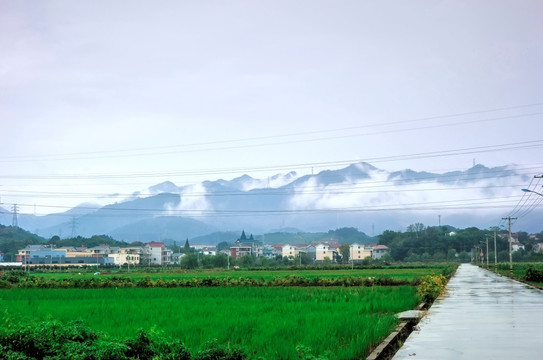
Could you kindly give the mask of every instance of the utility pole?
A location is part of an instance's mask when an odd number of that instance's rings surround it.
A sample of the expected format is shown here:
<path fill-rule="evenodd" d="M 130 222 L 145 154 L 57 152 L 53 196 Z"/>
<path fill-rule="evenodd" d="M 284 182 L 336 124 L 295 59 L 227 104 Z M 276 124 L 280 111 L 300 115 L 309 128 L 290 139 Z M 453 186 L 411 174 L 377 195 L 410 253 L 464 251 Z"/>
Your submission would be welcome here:
<path fill-rule="evenodd" d="M 502 218 L 502 220 L 508 220 L 509 237 L 508 242 L 509 240 L 509 249 L 510 267 L 510 275 L 511 277 L 513 273 L 512 254 L 512 247 L 511 228 L 511 220 L 515 220 L 518 218 L 512 218 L 509 216 L 510 217 Z"/>
<path fill-rule="evenodd" d="M 486 245 L 486 266 L 488 271 L 489 267 L 489 260 L 488 255 L 489 251 L 488 244 L 488 235 L 485 235 Z"/>
<path fill-rule="evenodd" d="M 12 207 L 13 216 L 12 225 L 14 227 L 18 227 L 18 221 L 17 217 L 18 211 L 18 205 L 16 204 L 15 203 Z"/>
<path fill-rule="evenodd" d="M 496 238 L 496 234 L 497 230 L 495 227 L 494 232 L 494 249 L 495 267 L 495 271 L 497 274 L 497 255 Z"/>

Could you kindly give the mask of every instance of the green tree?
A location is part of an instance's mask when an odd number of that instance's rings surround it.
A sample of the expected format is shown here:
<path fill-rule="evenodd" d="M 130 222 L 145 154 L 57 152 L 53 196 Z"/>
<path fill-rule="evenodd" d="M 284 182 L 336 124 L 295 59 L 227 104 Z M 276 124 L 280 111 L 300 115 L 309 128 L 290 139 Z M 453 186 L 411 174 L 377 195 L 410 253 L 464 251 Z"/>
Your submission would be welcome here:
<path fill-rule="evenodd" d="M 191 249 L 190 246 L 188 238 L 187 238 L 184 245 L 183 249 L 183 253 L 188 254 L 189 254 Z"/>
<path fill-rule="evenodd" d="M 301 264 L 304 265 L 308 265 L 314 262 L 312 258 L 308 253 L 304 252 L 300 252 L 299 255 L 301 258 Z"/>
<path fill-rule="evenodd" d="M 419 262 L 421 260 L 419 255 L 414 253 L 412 253 L 403 259 L 407 262 Z"/>
<path fill-rule="evenodd" d="M 503 250 L 498 252 L 498 261 L 500 262 L 504 262 L 509 261 L 509 251 L 507 250 Z"/>
<path fill-rule="evenodd" d="M 461 251 L 458 256 L 458 261 L 463 262 L 461 263 L 466 263 L 470 262 L 471 259 L 469 253 L 465 251 Z"/>
<path fill-rule="evenodd" d="M 221 253 L 214 256 L 213 263 L 214 267 L 219 268 L 226 268 L 228 264 L 228 259 L 226 254 L 222 253 Z"/>
<path fill-rule="evenodd" d="M 400 239 L 400 233 L 398 233 L 394 231 L 389 230 L 385 230 L 382 234 L 378 236 L 379 240 L 379 244 L 389 246 L 389 247 Z"/>
<path fill-rule="evenodd" d="M 228 242 L 224 241 L 217 244 L 217 251 L 219 251 L 223 250 L 228 249 L 230 248 L 230 244 Z"/>
<path fill-rule="evenodd" d="M 432 260 L 432 256 L 427 252 L 425 252 L 420 256 L 420 260 L 423 262 L 430 262 Z"/>
<path fill-rule="evenodd" d="M 446 256 L 443 252 L 439 251 L 438 251 L 434 253 L 432 257 L 433 257 L 433 260 L 437 262 L 441 262 L 446 260 Z"/>
<path fill-rule="evenodd" d="M 209 255 L 204 255 L 201 259 L 201 263 L 202 267 L 207 268 L 207 269 L 215 267 L 214 264 L 214 260 L 215 256 Z"/>
<path fill-rule="evenodd" d="M 341 244 L 340 248 L 339 250 L 342 258 L 342 262 L 344 263 L 348 263 L 349 259 L 350 251 L 350 245 L 345 243 L 346 244 Z"/>
<path fill-rule="evenodd" d="M 255 263 L 255 257 L 250 255 L 243 255 L 239 260 L 239 262 L 240 266 L 245 267 L 249 267 L 254 265 Z"/>
<path fill-rule="evenodd" d="M 388 253 L 386 253 L 381 257 L 381 261 L 385 263 L 390 263 L 394 261 L 394 260 L 390 254 Z"/>
<path fill-rule="evenodd" d="M 187 269 L 193 269 L 198 268 L 198 256 L 195 254 L 186 254 L 181 258 L 180 265 L 181 267 Z"/>
<path fill-rule="evenodd" d="M 178 246 L 177 245 L 176 241 L 173 241 L 173 244 L 171 248 L 174 254 L 175 253 L 179 253 L 180 251 L 180 247 Z"/>

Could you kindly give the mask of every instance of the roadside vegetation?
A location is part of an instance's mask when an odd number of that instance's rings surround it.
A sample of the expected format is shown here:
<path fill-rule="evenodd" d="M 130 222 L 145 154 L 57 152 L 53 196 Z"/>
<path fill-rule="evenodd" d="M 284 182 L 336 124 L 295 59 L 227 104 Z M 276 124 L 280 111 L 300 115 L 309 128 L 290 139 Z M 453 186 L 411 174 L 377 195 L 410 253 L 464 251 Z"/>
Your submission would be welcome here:
<path fill-rule="evenodd" d="M 522 281 L 541 287 L 543 287 L 543 263 L 540 262 L 536 263 L 518 263 L 514 262 L 513 265 L 513 278 Z M 510 276 L 510 263 L 497 263 L 497 269 L 498 273 L 504 276 Z M 490 266 L 490 270 L 494 270 L 494 265 Z"/>

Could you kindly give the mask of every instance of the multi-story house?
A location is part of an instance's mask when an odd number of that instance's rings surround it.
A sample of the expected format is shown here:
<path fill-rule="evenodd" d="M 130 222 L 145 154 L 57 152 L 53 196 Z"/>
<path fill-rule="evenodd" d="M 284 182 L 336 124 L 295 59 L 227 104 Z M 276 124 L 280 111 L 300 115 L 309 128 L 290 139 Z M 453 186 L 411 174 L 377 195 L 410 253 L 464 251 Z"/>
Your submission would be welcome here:
<path fill-rule="evenodd" d="M 262 256 L 268 259 L 274 259 L 278 257 L 278 256 L 282 256 L 282 245 L 272 245 L 274 246 L 268 245 L 264 245 L 262 248 Z"/>
<path fill-rule="evenodd" d="M 165 244 L 162 242 L 150 242 L 144 246 L 141 261 L 142 265 L 167 265 L 171 263 L 171 257 L 172 251 L 166 248 Z"/>
<path fill-rule="evenodd" d="M 27 245 L 24 249 L 18 250 L 18 253 L 16 257 L 16 261 L 18 262 L 27 263 L 26 258 L 27 260 L 30 256 L 30 252 L 33 251 L 38 251 L 46 249 L 52 249 L 52 247 L 48 245 Z"/>
<path fill-rule="evenodd" d="M 62 250 L 66 250 L 66 258 L 75 258 L 92 257 L 93 255 L 89 248 L 83 247 L 62 247 L 57 249 Z"/>
<path fill-rule="evenodd" d="M 377 260 L 381 259 L 385 254 L 389 253 L 390 249 L 387 246 L 383 245 L 370 245 L 372 246 L 371 251 L 372 256 L 371 254 L 372 259 Z"/>
<path fill-rule="evenodd" d="M 354 243 L 350 245 L 349 257 L 351 261 L 358 262 L 362 261 L 365 259 L 369 257 L 370 258 L 372 257 L 372 253 L 371 248 L 367 247 L 363 244 Z"/>
<path fill-rule="evenodd" d="M 113 259 L 114 264 L 118 266 L 122 266 L 123 265 L 128 264 L 128 266 L 132 266 L 140 264 L 141 258 L 141 252 L 142 252 L 141 248 L 135 247 L 137 248 L 131 247 L 133 248 L 120 248 L 118 252 L 108 254 L 108 258 Z"/>
<path fill-rule="evenodd" d="M 262 247 L 254 239 L 252 233 L 248 239 L 243 230 L 240 238 L 236 240 L 235 244 L 232 246 L 230 248 L 231 257 L 236 258 L 236 259 L 246 255 L 253 256 L 257 257 L 262 256 Z"/>
<path fill-rule="evenodd" d="M 89 250 L 92 254 L 92 256 L 97 257 L 108 257 L 109 254 L 116 254 L 120 253 L 120 248 L 118 247 L 114 247 L 107 245 L 100 245 L 95 247 L 89 248 Z"/>
<path fill-rule="evenodd" d="M 298 255 L 300 251 L 300 250 L 296 245 L 285 244 L 282 248 L 282 257 L 292 258 L 296 258 Z"/>
<path fill-rule="evenodd" d="M 327 261 L 336 262 L 340 259 L 339 249 L 342 244 L 334 243 L 323 242 L 315 246 L 315 262 L 323 262 Z"/>
<path fill-rule="evenodd" d="M 181 262 L 182 257 L 186 255 L 183 253 L 172 253 L 171 258 L 171 264 L 179 265 Z"/>
<path fill-rule="evenodd" d="M 316 252 L 316 247 L 310 244 L 294 244 L 296 245 L 285 244 L 282 248 L 282 257 L 293 258 L 297 258 L 302 253 L 306 254 L 313 260 L 315 260 Z"/>

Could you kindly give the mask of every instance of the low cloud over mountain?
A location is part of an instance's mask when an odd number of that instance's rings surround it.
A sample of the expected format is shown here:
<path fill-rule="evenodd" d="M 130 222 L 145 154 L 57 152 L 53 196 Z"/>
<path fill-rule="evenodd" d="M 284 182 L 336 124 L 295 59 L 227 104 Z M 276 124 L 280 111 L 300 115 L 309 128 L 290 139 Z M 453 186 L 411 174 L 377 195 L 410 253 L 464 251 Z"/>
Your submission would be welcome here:
<path fill-rule="evenodd" d="M 408 170 L 389 172 L 366 163 L 358 163 L 339 170 L 326 170 L 314 175 L 299 176 L 293 172 L 262 179 L 256 179 L 246 175 L 229 180 L 206 181 L 188 186 L 179 187 L 171 182 L 165 182 L 135 193 L 128 199 L 91 211 L 76 211 L 39 218 L 28 215 L 20 219 L 19 224 L 46 237 L 58 234 L 69 237 L 74 231 L 77 235 L 110 234 L 127 241 L 167 237 L 174 240 L 203 235 L 210 232 L 248 229 L 255 234 L 273 229 L 290 227 L 308 231 L 324 231 L 341 227 L 355 227 L 371 235 L 376 235 L 386 229 L 399 230 L 418 222 L 428 225 L 448 224 L 458 227 L 476 226 L 482 228 L 493 226 L 517 204 L 521 195 L 520 189 L 532 179 L 531 170 L 510 166 L 491 168 L 478 165 L 465 171 L 446 172 L 441 174 Z M 537 212 L 533 212 L 525 219 L 523 231 L 540 231 L 535 222 Z"/>

